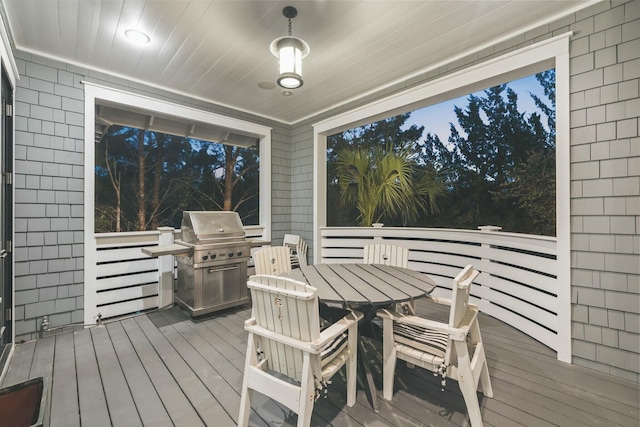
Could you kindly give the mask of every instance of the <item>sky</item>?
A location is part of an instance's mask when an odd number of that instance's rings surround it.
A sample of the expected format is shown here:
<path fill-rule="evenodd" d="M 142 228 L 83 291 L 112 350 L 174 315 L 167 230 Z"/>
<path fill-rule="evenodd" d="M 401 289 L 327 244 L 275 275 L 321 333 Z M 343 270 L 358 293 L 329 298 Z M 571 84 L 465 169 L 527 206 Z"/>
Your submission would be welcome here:
<path fill-rule="evenodd" d="M 454 105 L 466 110 L 467 103 L 467 95 L 417 110 L 413 111 L 410 116 L 405 125 L 408 127 L 414 124 L 425 127 L 423 137 L 428 133 L 437 134 L 442 142 L 446 142 L 450 134 L 450 128 L 449 123 L 454 123 L 459 130 L 458 123 L 454 110 Z M 525 112 L 527 117 L 534 112 L 540 113 L 529 93 L 530 92 L 540 97 L 543 101 L 547 101 L 542 87 L 536 80 L 534 75 L 509 82 L 508 86 L 518 94 L 518 111 Z M 544 115 L 542 122 L 546 127 L 546 120 Z M 475 92 L 479 97 L 483 91 Z M 464 131 L 460 133 L 464 136 Z"/>

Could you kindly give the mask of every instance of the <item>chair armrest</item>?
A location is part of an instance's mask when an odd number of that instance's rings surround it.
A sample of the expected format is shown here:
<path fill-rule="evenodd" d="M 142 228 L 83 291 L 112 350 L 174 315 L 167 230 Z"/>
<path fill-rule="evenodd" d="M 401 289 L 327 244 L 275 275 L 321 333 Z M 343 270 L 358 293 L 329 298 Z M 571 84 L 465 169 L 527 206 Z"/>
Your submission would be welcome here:
<path fill-rule="evenodd" d="M 462 321 L 460 327 L 456 328 L 450 327 L 448 324 L 427 319 L 418 316 L 408 315 L 403 315 L 391 310 L 386 309 L 378 310 L 377 315 L 379 317 L 401 323 L 407 324 L 421 328 L 428 329 L 448 334 L 451 339 L 459 341 L 465 340 L 470 328 L 477 316 L 477 308 L 469 306 L 465 317 Z"/>
<path fill-rule="evenodd" d="M 320 332 L 320 338 L 311 344 L 319 349 L 339 335 L 351 328 L 357 325 L 359 321 L 363 318 L 363 314 L 357 311 L 351 310 L 351 312 L 327 328 Z"/>

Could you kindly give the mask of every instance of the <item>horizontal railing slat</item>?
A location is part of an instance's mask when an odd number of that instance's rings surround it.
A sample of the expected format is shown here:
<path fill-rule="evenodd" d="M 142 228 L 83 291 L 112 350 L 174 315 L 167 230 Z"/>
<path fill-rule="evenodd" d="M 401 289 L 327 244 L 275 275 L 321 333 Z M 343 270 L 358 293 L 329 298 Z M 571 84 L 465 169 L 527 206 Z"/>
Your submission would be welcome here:
<path fill-rule="evenodd" d="M 97 296 L 97 305 L 100 306 L 105 304 L 109 304 L 153 296 L 157 295 L 157 283 L 155 284 L 150 284 L 126 288 L 112 290 L 98 293 Z"/>
<path fill-rule="evenodd" d="M 158 308 L 158 296 L 150 296 L 152 297 L 128 301 L 116 304 L 100 306 L 97 309 L 103 319 L 114 317 L 119 317 L 125 315 L 133 314 L 147 310 Z"/>
<path fill-rule="evenodd" d="M 97 276 L 98 278 L 106 276 L 114 276 L 137 273 L 145 271 L 158 270 L 158 263 L 157 259 L 151 258 L 138 260 L 121 262 L 116 263 L 102 264 L 97 266 Z"/>
<path fill-rule="evenodd" d="M 558 315 L 557 248 L 556 238 L 550 237 L 497 232 L 492 230 L 433 229 L 394 227 L 323 227 L 321 231 L 321 262 L 361 262 L 365 245 L 376 242 L 394 243 L 409 248 L 409 267 L 429 275 L 438 285 L 433 295 L 449 297 L 453 278 L 467 264 L 473 264 L 481 273 L 472 289 L 472 297 L 483 311 L 521 330 L 553 349 L 559 349 L 556 331 Z"/>
<path fill-rule="evenodd" d="M 157 271 L 131 274 L 123 276 L 118 276 L 99 279 L 97 282 L 97 290 L 100 291 L 123 288 L 143 284 L 153 283 L 158 281 L 158 275 Z"/>

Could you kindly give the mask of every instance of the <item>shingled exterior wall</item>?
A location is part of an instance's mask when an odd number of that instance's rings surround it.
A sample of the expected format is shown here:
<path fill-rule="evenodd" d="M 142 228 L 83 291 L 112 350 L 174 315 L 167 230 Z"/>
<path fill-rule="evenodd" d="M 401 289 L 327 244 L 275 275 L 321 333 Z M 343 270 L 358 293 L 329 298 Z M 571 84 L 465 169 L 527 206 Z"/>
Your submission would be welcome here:
<path fill-rule="evenodd" d="M 539 41 L 571 31 L 570 52 L 571 201 L 572 345 L 574 363 L 637 382 L 640 378 L 640 147 L 639 129 L 640 101 L 639 95 L 640 59 L 640 0 L 626 1 L 605 1 L 449 64 L 428 72 L 423 78 L 415 77 L 362 100 L 346 105 L 298 125 L 293 134 L 298 158 L 292 180 L 300 191 L 311 191 L 313 183 L 306 171 L 312 170 L 313 136 L 311 124 L 356 107 Z M 312 200 L 303 206 L 294 206 L 295 211 L 306 212 L 312 209 Z M 308 224 L 306 231 L 311 238 L 312 225 Z"/>
<path fill-rule="evenodd" d="M 250 115 L 179 96 L 34 55 L 16 52 L 16 61 L 20 77 L 15 92 L 15 241 L 14 245 L 15 273 L 15 323 L 16 341 L 36 338 L 41 329 L 43 316 L 48 316 L 50 328 L 83 323 L 84 283 L 84 87 L 82 81 L 89 81 L 237 118 L 272 127 L 273 198 L 272 203 L 273 218 L 272 227 L 274 239 L 280 238 L 290 229 L 289 184 L 290 180 L 289 129 L 283 125 Z"/>
<path fill-rule="evenodd" d="M 209 105 L 209 109 L 273 127 L 273 233 L 275 241 L 289 230 L 302 235 L 311 244 L 313 228 L 313 132 L 311 124 L 337 113 L 498 55 L 555 35 L 573 31 L 570 45 L 571 137 L 571 193 L 573 362 L 637 382 L 640 376 L 640 149 L 639 127 L 640 103 L 639 90 L 640 68 L 640 0 L 627 1 L 606 1 L 428 73 L 422 78 L 414 78 L 359 101 L 293 126 L 286 126 Z M 52 325 L 83 321 L 83 166 L 83 90 L 79 80 L 86 79 L 188 104 L 193 102 L 68 65 L 17 52 L 17 62 L 21 78 L 16 89 L 16 168 L 15 315 L 17 340 L 35 338 L 43 315 L 49 315 Z"/>
<path fill-rule="evenodd" d="M 570 44 L 571 173 L 572 282 L 573 358 L 575 363 L 638 382 L 640 370 L 640 146 L 639 130 L 640 102 L 639 92 L 640 70 L 640 0 L 628 2 L 604 2 L 576 15 L 571 27 L 575 34 Z"/>

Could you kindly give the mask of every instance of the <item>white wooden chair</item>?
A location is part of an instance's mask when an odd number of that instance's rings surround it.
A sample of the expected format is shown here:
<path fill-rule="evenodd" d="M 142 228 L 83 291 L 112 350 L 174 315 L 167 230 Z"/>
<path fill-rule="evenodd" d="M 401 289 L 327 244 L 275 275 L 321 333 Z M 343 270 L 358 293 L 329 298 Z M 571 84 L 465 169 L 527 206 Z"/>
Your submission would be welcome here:
<path fill-rule="evenodd" d="M 425 319 L 414 315 L 405 315 L 388 310 L 378 310 L 377 315 L 383 319 L 383 397 L 388 400 L 392 400 L 396 360 L 401 359 L 412 365 L 424 368 L 442 376 L 443 388 L 447 377 L 457 380 L 465 400 L 472 427 L 482 426 L 482 419 L 476 391 L 480 382 L 484 396 L 492 397 L 493 393 L 477 318 L 478 307 L 467 302 L 472 282 L 479 273 L 468 264 L 453 280 L 452 300 L 441 298 L 436 302 L 451 305 L 448 324 Z"/>
<path fill-rule="evenodd" d="M 249 332 L 238 425 L 242 427 L 247 426 L 251 407 L 252 391 L 257 391 L 279 402 L 298 414 L 297 427 L 309 426 L 315 400 L 325 390 L 330 379 L 342 366 L 346 366 L 347 386 L 347 406 L 354 406 L 356 397 L 357 333 L 358 322 L 362 317 L 361 313 L 351 311 L 344 317 L 321 332 L 316 289 L 304 283 L 288 278 L 256 275 L 249 278 L 248 285 L 251 292 L 253 304 L 253 316 L 245 322 L 245 330 Z"/>
<path fill-rule="evenodd" d="M 379 264 L 398 267 L 408 268 L 408 264 L 409 252 L 408 248 L 391 244 L 375 243 L 364 246 L 363 262 L 367 264 Z M 406 313 L 415 314 L 415 305 L 413 301 L 402 303 L 396 305 L 396 311 Z"/>
<path fill-rule="evenodd" d="M 252 256 L 254 262 L 255 272 L 258 275 L 272 275 L 276 276 L 291 271 L 291 263 L 288 248 L 281 246 L 273 246 L 264 248 L 263 248 L 255 252 Z"/>
<path fill-rule="evenodd" d="M 292 268 L 296 268 L 302 265 L 307 265 L 307 245 L 305 241 L 298 235 L 289 234 L 285 234 L 283 241 L 283 246 L 289 248 L 290 252 L 291 264 Z"/>

